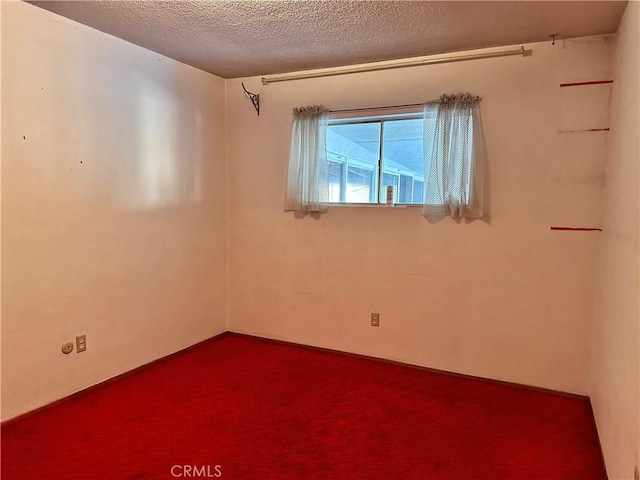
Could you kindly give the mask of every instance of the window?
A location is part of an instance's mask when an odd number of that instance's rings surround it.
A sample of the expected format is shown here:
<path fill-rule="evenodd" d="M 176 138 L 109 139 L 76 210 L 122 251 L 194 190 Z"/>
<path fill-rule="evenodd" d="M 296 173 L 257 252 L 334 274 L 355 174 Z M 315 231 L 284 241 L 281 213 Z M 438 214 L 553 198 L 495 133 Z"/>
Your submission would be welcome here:
<path fill-rule="evenodd" d="M 485 151 L 480 116 L 479 97 L 466 93 L 453 95 L 442 95 L 439 100 L 425 103 L 422 112 L 408 111 L 348 118 L 337 117 L 326 108 L 318 105 L 294 108 L 284 207 L 286 211 L 311 212 L 326 212 L 329 205 L 354 204 L 361 205 L 386 203 L 387 199 L 401 205 L 422 205 L 424 217 L 436 221 L 444 216 L 463 218 L 478 218 L 483 216 L 482 200 Z"/>
<path fill-rule="evenodd" d="M 424 201 L 425 170 L 424 165 L 424 121 L 422 111 L 405 114 L 396 114 L 370 117 L 332 118 L 329 122 L 326 135 L 326 144 L 329 178 L 329 202 L 349 204 L 385 204 L 387 187 L 392 185 L 394 204 L 422 205 Z M 428 135 L 427 142 L 432 142 L 433 135 Z M 428 120 L 435 127 L 435 118 Z"/>

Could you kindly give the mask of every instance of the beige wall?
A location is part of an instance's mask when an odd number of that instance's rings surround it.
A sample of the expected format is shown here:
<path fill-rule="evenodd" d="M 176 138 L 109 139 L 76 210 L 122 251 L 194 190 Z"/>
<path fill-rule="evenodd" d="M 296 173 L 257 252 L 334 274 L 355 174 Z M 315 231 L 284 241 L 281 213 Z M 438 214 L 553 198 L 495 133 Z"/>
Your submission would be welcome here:
<path fill-rule="evenodd" d="M 640 128 L 639 75 L 639 2 L 630 2 L 618 32 L 615 56 L 614 86 L 611 107 L 611 130 L 608 145 L 606 195 L 604 206 L 604 227 L 594 333 L 592 401 L 610 480 L 632 479 L 634 466 L 640 464 L 640 366 L 639 243 L 639 183 L 640 141 L 638 133 Z"/>
<path fill-rule="evenodd" d="M 589 335 L 592 319 L 593 280 L 599 233 L 551 232 L 550 225 L 599 226 L 606 134 L 557 134 L 561 129 L 606 127 L 611 86 L 559 88 L 561 82 L 610 78 L 613 43 L 607 36 L 530 45 L 534 56 L 502 58 L 261 85 L 259 77 L 227 81 L 229 239 L 229 330 L 391 359 L 426 366 L 584 394 L 588 392 Z M 283 211 L 283 191 L 288 154 L 292 107 L 319 103 L 335 109 L 422 102 L 446 92 L 470 91 L 483 97 L 482 110 L 489 157 L 490 220 L 458 225 L 449 219 L 430 225 L 416 208 L 333 208 L 320 219 L 296 217 Z M 261 114 L 257 117 L 239 82 L 261 95 Z M 369 313 L 381 312 L 381 328 L 369 327 Z"/>
<path fill-rule="evenodd" d="M 225 119 L 224 80 L 24 3 L 2 2 L 2 276 L 2 419 L 10 418 L 226 330 Z M 87 334 L 87 352 L 63 356 L 59 347 L 79 334 Z"/>

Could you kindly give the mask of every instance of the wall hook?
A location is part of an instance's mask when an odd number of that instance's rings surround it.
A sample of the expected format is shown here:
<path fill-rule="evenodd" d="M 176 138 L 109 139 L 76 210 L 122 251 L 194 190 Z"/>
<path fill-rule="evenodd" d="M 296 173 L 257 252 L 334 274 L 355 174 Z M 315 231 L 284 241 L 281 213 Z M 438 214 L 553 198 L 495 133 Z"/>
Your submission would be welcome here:
<path fill-rule="evenodd" d="M 242 83 L 242 87 L 244 91 L 249 97 L 256 111 L 258 116 L 259 116 L 260 112 L 259 103 L 259 94 L 257 94 L 250 92 L 245 88 L 244 83 Z"/>
<path fill-rule="evenodd" d="M 550 35 L 550 38 L 552 38 L 552 45 L 555 45 L 556 38 L 559 34 L 558 33 Z"/>

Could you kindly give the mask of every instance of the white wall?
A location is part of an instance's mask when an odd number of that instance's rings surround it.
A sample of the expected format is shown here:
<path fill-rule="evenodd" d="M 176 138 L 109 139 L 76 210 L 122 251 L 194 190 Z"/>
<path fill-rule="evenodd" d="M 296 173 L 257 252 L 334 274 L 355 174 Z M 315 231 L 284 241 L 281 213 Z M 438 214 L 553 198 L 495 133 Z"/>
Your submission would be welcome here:
<path fill-rule="evenodd" d="M 225 115 L 224 80 L 22 2 L 2 2 L 2 276 L 2 420 L 15 416 L 226 330 Z M 86 333 L 88 350 L 81 354 L 62 355 L 61 344 Z"/>
<path fill-rule="evenodd" d="M 593 370 L 592 401 L 610 480 L 632 479 L 634 466 L 640 464 L 640 343 L 639 222 L 640 130 L 639 71 L 639 39 L 640 4 L 630 1 L 618 31 L 615 56 L 614 85 L 611 107 L 611 129 L 608 146 L 606 194 L 604 213 L 604 228 L 593 343 Z"/>
<path fill-rule="evenodd" d="M 229 241 L 229 330 L 380 357 L 443 369 L 584 394 L 588 393 L 589 342 L 593 311 L 591 300 L 599 233 L 549 231 L 550 225 L 600 226 L 606 133 L 558 134 L 559 129 L 607 127 L 610 86 L 559 88 L 560 82 L 610 79 L 613 42 L 606 36 L 529 45 L 534 56 L 501 58 L 261 85 L 258 77 L 227 81 Z M 413 103 L 436 98 L 443 93 L 467 91 L 483 96 L 482 109 L 489 158 L 490 220 L 458 224 L 448 219 L 429 225 L 415 208 L 400 209 L 337 207 L 318 219 L 283 212 L 284 183 L 288 154 L 292 107 L 319 103 L 334 109 Z M 260 93 L 261 113 L 257 117 L 239 82 Z M 369 327 L 369 313 L 381 312 L 381 328 Z"/>

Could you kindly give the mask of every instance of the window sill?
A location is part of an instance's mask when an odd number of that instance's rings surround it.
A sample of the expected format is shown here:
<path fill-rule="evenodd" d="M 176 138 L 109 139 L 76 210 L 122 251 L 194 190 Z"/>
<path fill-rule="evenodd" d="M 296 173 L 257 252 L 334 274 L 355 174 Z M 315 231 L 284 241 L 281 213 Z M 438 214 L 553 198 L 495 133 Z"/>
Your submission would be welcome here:
<path fill-rule="evenodd" d="M 364 203 L 325 203 L 323 205 L 329 208 L 338 207 L 342 208 L 345 207 L 368 208 L 421 208 L 424 206 L 421 204 L 398 204 L 388 205 L 384 204 Z"/>

